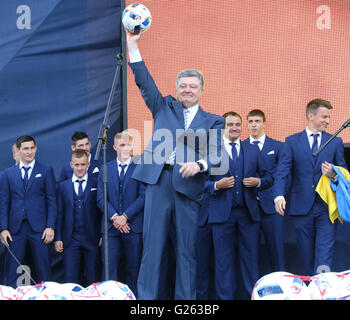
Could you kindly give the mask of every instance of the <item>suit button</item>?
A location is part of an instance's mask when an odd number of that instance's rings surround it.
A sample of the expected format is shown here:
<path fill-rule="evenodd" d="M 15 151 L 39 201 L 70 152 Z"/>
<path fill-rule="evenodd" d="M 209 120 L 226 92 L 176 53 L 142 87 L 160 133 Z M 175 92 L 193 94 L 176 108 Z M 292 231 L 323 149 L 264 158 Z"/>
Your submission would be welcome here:
<path fill-rule="evenodd" d="M 312 188 L 314 188 L 314 185 L 312 185 Z"/>

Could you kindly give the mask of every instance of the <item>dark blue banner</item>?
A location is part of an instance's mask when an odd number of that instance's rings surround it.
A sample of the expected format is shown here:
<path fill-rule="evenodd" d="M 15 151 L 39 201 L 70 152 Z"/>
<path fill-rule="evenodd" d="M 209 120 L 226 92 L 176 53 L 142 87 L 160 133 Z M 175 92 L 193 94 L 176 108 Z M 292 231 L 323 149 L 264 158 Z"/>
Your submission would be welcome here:
<path fill-rule="evenodd" d="M 116 55 L 121 52 L 121 0 L 1 0 L 0 9 L 0 171 L 13 164 L 11 148 L 17 137 L 27 134 L 35 138 L 38 146 L 37 159 L 43 163 L 54 167 L 57 177 L 64 162 L 69 160 L 71 152 L 71 136 L 76 131 L 86 131 L 96 148 L 98 132 L 103 118 L 117 63 Z M 112 126 L 109 135 L 113 136 L 120 128 L 121 93 L 120 78 L 111 109 L 109 122 Z"/>

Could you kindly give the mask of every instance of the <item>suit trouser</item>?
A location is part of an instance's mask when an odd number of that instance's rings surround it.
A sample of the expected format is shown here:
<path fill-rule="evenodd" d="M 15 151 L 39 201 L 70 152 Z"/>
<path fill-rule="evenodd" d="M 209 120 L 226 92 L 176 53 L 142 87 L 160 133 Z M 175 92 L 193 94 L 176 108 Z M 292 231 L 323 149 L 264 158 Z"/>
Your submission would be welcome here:
<path fill-rule="evenodd" d="M 286 271 L 285 263 L 284 244 L 284 217 L 277 213 L 271 214 L 265 214 L 261 208 L 261 224 L 266 243 L 269 250 L 270 258 L 273 270 L 270 272 L 282 271 Z"/>
<path fill-rule="evenodd" d="M 46 245 L 41 238 L 42 236 L 42 232 L 34 232 L 27 220 L 24 220 L 20 228 L 17 233 L 11 234 L 13 241 L 9 243 L 9 248 L 18 260 L 22 263 L 25 256 L 26 245 L 28 241 L 31 251 L 35 270 L 37 277 L 37 282 L 46 281 L 51 280 L 50 250 L 50 244 Z M 7 250 L 6 250 L 4 271 L 5 275 L 4 280 L 4 284 L 15 288 L 23 284 L 17 284 L 17 279 L 23 273 L 17 274 L 17 268 L 19 267 L 17 262 Z"/>
<path fill-rule="evenodd" d="M 213 260 L 213 255 L 212 234 L 211 225 L 207 223 L 202 226 L 198 226 L 197 235 L 197 284 L 196 288 L 198 300 L 208 300 L 210 297 L 210 286 L 212 278 L 212 270 L 214 269 L 212 264 Z"/>
<path fill-rule="evenodd" d="M 316 199 L 310 211 L 305 215 L 299 216 L 291 215 L 295 230 L 297 239 L 297 243 L 299 254 L 305 269 L 306 275 L 310 276 L 327 271 L 331 271 L 332 260 L 334 249 L 336 230 L 336 223 L 332 224 L 329 218 L 328 207 L 316 194 Z"/>
<path fill-rule="evenodd" d="M 199 209 L 199 205 L 187 197 L 175 191 L 172 182 L 172 171 L 163 170 L 157 184 L 153 185 L 147 185 L 145 196 L 144 226 L 143 231 L 143 252 L 138 281 L 138 289 L 139 299 L 157 299 L 159 282 L 160 266 L 168 235 L 171 223 L 173 223 L 175 228 L 176 242 L 176 268 L 175 299 L 196 299 L 196 241 L 197 219 Z"/>
<path fill-rule="evenodd" d="M 123 234 L 118 230 L 113 227 L 108 232 L 108 241 L 109 279 L 117 281 L 119 280 L 119 267 L 122 256 L 125 260 L 125 282 L 129 287 L 136 297 L 138 297 L 137 288 L 137 281 L 141 259 L 142 247 L 142 237 L 141 233 L 135 233 L 131 231 L 127 234 Z M 102 258 L 103 266 L 102 279 L 106 281 L 105 270 L 105 256 L 103 253 Z M 105 249 L 104 237 L 103 236 L 102 247 L 102 253 Z"/>
<path fill-rule="evenodd" d="M 216 298 L 222 300 L 233 300 L 235 295 L 236 285 L 235 254 L 235 242 L 236 226 L 238 233 L 237 241 L 238 245 L 239 261 L 246 298 L 249 299 L 254 285 L 259 277 L 259 265 L 258 261 L 259 251 L 259 239 L 260 223 L 251 221 L 247 208 L 237 207 L 232 209 L 228 220 L 223 223 L 212 223 L 212 232 L 214 248 L 215 264 L 215 276 Z"/>
<path fill-rule="evenodd" d="M 84 261 L 84 267 L 87 285 L 97 282 L 99 278 L 98 275 L 98 266 L 99 248 L 98 244 L 92 244 L 87 241 L 86 236 L 81 239 L 76 239 L 73 235 L 68 247 L 64 247 L 64 252 L 63 256 L 65 275 L 65 282 L 74 283 L 79 283 L 79 275 L 80 271 L 81 255 L 83 255 Z"/>

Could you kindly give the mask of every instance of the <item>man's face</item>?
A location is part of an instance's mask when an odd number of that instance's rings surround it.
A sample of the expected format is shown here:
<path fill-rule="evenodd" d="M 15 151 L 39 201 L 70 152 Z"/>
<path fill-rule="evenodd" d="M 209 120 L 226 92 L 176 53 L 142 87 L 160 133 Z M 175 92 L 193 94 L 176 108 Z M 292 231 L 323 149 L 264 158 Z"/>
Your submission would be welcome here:
<path fill-rule="evenodd" d="M 308 114 L 309 128 L 312 129 L 319 131 L 325 131 L 327 128 L 330 122 L 330 110 L 325 107 L 321 106 L 317 110 L 315 114 L 311 112 Z"/>
<path fill-rule="evenodd" d="M 115 139 L 115 142 L 113 146 L 114 149 L 117 153 L 118 160 L 123 162 L 127 160 L 131 157 L 132 151 L 132 143 L 127 139 Z"/>
<path fill-rule="evenodd" d="M 33 160 L 34 160 L 37 149 L 36 144 L 35 146 L 34 141 L 30 141 L 26 142 L 22 142 L 18 152 L 19 152 L 19 157 L 22 162 L 26 165 L 30 164 Z"/>
<path fill-rule="evenodd" d="M 254 139 L 258 139 L 264 134 L 265 124 L 262 117 L 260 116 L 249 116 L 247 120 L 248 128 L 250 134 Z"/>
<path fill-rule="evenodd" d="M 225 122 L 225 137 L 231 141 L 235 141 L 240 137 L 241 133 L 241 119 L 238 117 L 229 115 L 229 116 L 226 117 Z"/>
<path fill-rule="evenodd" d="M 88 138 L 84 138 L 76 141 L 75 145 L 72 145 L 72 150 L 75 151 L 77 149 L 81 149 L 86 151 L 88 155 L 90 155 L 91 145 L 91 144 Z"/>
<path fill-rule="evenodd" d="M 86 173 L 90 164 L 87 156 L 82 156 L 84 157 L 78 158 L 73 156 L 70 165 L 73 169 L 75 176 L 79 178 L 79 179 L 85 176 Z"/>
<path fill-rule="evenodd" d="M 179 82 L 177 86 L 177 95 L 176 93 L 177 100 L 183 103 L 184 107 L 191 107 L 196 105 L 199 104 L 199 101 L 202 94 L 202 88 L 200 82 L 200 80 L 196 77 L 183 77 L 179 79 Z"/>

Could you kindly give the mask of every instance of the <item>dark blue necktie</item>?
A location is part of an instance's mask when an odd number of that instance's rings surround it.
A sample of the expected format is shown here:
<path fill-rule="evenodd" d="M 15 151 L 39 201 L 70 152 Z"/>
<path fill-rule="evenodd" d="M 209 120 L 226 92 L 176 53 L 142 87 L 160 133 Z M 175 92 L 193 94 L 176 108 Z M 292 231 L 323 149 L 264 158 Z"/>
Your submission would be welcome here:
<path fill-rule="evenodd" d="M 30 168 L 29 166 L 27 167 L 23 166 L 22 168 L 23 168 L 25 172 L 24 175 L 23 181 L 25 190 L 27 189 L 28 181 L 29 180 L 28 177 L 28 172 Z"/>
<path fill-rule="evenodd" d="M 317 139 L 319 135 L 318 133 L 316 134 L 311 134 L 311 136 L 312 136 L 314 140 L 313 141 L 312 147 L 311 149 L 312 153 L 316 152 L 318 148 L 318 144 Z"/>
<path fill-rule="evenodd" d="M 125 164 L 119 164 L 120 168 L 121 166 L 121 171 L 119 177 L 119 182 L 120 186 L 123 186 L 124 182 L 125 174 L 125 168 L 128 166 Z"/>
<path fill-rule="evenodd" d="M 80 179 L 75 181 L 79 183 L 78 192 L 78 196 L 81 200 L 83 198 L 83 194 L 84 190 L 83 192 L 83 187 L 82 185 L 85 180 L 86 179 Z"/>
<path fill-rule="evenodd" d="M 232 147 L 232 160 L 234 164 L 236 163 L 238 156 L 237 150 L 236 147 L 236 143 L 232 142 L 230 142 L 230 144 Z"/>
<path fill-rule="evenodd" d="M 259 145 L 260 141 L 256 140 L 251 143 L 257 146 Z"/>

